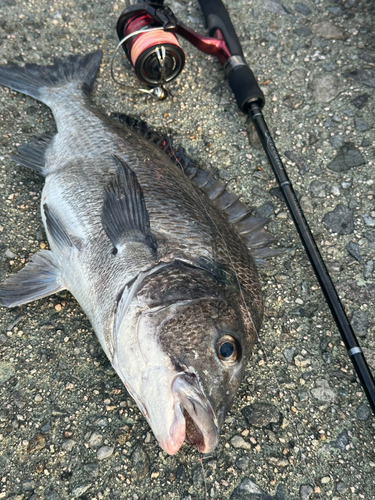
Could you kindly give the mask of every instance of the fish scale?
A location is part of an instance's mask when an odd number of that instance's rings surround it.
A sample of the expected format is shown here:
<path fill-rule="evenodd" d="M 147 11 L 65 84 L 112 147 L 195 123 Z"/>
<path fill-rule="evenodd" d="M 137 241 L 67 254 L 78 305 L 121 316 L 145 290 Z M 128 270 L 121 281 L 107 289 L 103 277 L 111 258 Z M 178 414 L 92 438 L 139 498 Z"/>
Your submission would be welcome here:
<path fill-rule="evenodd" d="M 43 137 L 21 147 L 13 158 L 20 164 L 36 171 L 45 177 L 41 203 L 41 212 L 51 250 L 38 252 L 23 269 L 0 284 L 0 304 L 9 307 L 25 304 L 65 289 L 72 293 L 88 317 L 109 360 L 149 423 L 160 445 L 167 453 L 175 454 L 186 440 L 209 454 L 216 446 L 223 421 L 241 381 L 263 314 L 262 296 L 254 259 L 247 246 L 247 240 L 255 258 L 278 253 L 266 246 L 275 240 L 262 229 L 267 220 L 256 218 L 223 184 L 188 160 L 181 149 L 175 149 L 167 139 L 160 139 L 143 124 L 121 115 L 111 119 L 91 103 L 89 95 L 101 62 L 101 51 L 83 56 L 72 56 L 51 66 L 0 66 L 0 83 L 40 100 L 52 108 L 58 134 Z M 219 349 L 226 342 L 229 348 Z"/>

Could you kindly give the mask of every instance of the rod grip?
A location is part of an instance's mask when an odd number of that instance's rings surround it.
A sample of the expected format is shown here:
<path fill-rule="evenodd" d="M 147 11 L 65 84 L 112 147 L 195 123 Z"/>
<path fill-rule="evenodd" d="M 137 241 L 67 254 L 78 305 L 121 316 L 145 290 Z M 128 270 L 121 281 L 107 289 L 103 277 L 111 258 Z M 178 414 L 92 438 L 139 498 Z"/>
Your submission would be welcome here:
<path fill-rule="evenodd" d="M 253 73 L 247 65 L 240 65 L 232 69 L 228 75 L 228 82 L 236 98 L 238 106 L 243 113 L 248 113 L 251 102 L 257 102 L 261 109 L 266 101 L 263 93 L 259 86 Z"/>

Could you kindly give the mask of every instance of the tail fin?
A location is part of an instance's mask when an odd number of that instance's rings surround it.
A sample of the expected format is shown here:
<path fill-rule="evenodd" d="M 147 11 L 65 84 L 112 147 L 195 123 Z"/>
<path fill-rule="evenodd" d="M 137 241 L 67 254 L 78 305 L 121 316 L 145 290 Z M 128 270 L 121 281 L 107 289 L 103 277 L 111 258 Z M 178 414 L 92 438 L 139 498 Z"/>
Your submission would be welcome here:
<path fill-rule="evenodd" d="M 0 85 L 6 86 L 39 100 L 44 101 L 42 93 L 44 88 L 59 86 L 71 82 L 81 82 L 84 89 L 90 91 L 99 69 L 102 58 L 102 51 L 100 50 L 82 56 L 78 55 L 70 56 L 64 60 L 55 59 L 54 64 L 49 66 L 41 66 L 34 64 L 27 64 L 23 67 L 11 63 L 5 66 L 0 66 Z"/>

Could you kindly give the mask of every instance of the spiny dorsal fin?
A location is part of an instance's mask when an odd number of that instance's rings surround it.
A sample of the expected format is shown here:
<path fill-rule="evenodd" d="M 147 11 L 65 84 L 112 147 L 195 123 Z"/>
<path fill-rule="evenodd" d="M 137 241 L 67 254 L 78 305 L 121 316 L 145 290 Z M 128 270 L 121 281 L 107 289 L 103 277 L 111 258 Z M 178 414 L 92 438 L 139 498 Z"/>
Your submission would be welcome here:
<path fill-rule="evenodd" d="M 161 136 L 149 129 L 144 121 L 121 114 L 117 113 L 110 116 L 120 121 L 152 142 L 165 152 L 184 172 L 188 178 L 204 192 L 216 207 L 223 211 L 239 233 L 244 239 L 254 258 L 261 261 L 266 258 L 276 256 L 284 251 L 279 248 L 271 249 L 267 246 L 277 242 L 277 239 L 273 237 L 263 229 L 269 220 L 265 218 L 257 218 L 253 216 L 254 208 L 247 206 L 239 200 L 239 196 L 228 192 L 226 189 L 226 184 L 214 178 L 214 173 L 201 169 L 187 157 L 182 147 L 174 148 L 171 137 L 167 134 Z"/>
<path fill-rule="evenodd" d="M 123 243 L 130 240 L 143 243 L 155 251 L 157 247 L 156 241 L 151 231 L 149 218 L 144 199 L 142 190 L 138 182 L 135 174 L 123 159 L 117 156 L 114 156 L 118 164 L 118 169 L 116 174 L 109 182 L 105 190 L 105 196 L 102 213 L 102 224 L 103 228 L 114 247 L 114 255 L 120 250 Z"/>

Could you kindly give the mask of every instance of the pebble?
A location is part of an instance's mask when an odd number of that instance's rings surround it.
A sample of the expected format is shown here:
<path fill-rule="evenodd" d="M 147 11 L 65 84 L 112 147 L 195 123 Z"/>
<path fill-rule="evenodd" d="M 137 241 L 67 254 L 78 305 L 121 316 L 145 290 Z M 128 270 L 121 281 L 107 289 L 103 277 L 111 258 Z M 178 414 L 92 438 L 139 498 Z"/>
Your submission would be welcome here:
<path fill-rule="evenodd" d="M 344 482 L 340 481 L 339 481 L 336 486 L 336 489 L 340 494 L 345 492 L 346 490 L 346 486 Z"/>
<path fill-rule="evenodd" d="M 286 15 L 287 13 L 286 11 L 281 4 L 272 0 L 263 0 L 263 8 L 266 10 L 275 14 Z"/>
<path fill-rule="evenodd" d="M 367 214 L 363 216 L 363 220 L 365 225 L 371 227 L 375 227 L 375 218 Z"/>
<path fill-rule="evenodd" d="M 89 446 L 94 449 L 99 448 L 102 446 L 103 442 L 103 438 L 102 434 L 95 432 L 90 436 L 89 442 Z"/>
<path fill-rule="evenodd" d="M 354 310 L 353 316 L 351 322 L 352 327 L 356 335 L 360 337 L 362 337 L 366 336 L 368 328 L 369 323 L 368 320 L 368 314 L 364 311 L 360 310 L 356 310 L 355 312 Z"/>
<path fill-rule="evenodd" d="M 361 94 L 353 99 L 351 102 L 357 109 L 361 109 L 365 106 L 369 99 L 369 94 Z"/>
<path fill-rule="evenodd" d="M 247 498 L 252 498 L 247 495 L 264 495 L 264 491 L 248 478 L 244 478 L 240 484 L 233 492 L 229 500 L 241 500 Z"/>
<path fill-rule="evenodd" d="M 317 180 L 310 183 L 309 189 L 311 196 L 321 198 L 325 198 L 326 196 L 326 184 L 323 182 Z"/>
<path fill-rule="evenodd" d="M 243 437 L 238 435 L 236 435 L 232 437 L 230 442 L 234 448 L 239 449 L 251 450 L 251 444 L 243 439 Z"/>
<path fill-rule="evenodd" d="M 356 118 L 354 122 L 355 129 L 360 132 L 363 132 L 368 130 L 371 128 L 369 124 L 364 120 L 360 118 Z"/>
<path fill-rule="evenodd" d="M 296 69 L 292 71 L 291 72 L 289 76 L 291 81 L 294 86 L 301 86 L 305 84 L 306 73 L 305 72 L 303 69 Z"/>
<path fill-rule="evenodd" d="M 67 452 L 71 452 L 74 447 L 76 443 L 76 441 L 72 439 L 68 439 L 64 441 L 62 445 L 62 449 Z"/>
<path fill-rule="evenodd" d="M 250 426 L 252 426 L 260 428 L 265 427 L 271 423 L 278 423 L 280 420 L 280 413 L 277 408 L 273 405 L 269 403 L 254 403 L 250 405 L 245 407 L 241 411 Z"/>
<path fill-rule="evenodd" d="M 87 484 L 89 485 L 81 485 L 76 487 L 72 490 L 72 494 L 74 498 L 78 498 L 82 496 L 91 486 L 91 484 Z"/>
<path fill-rule="evenodd" d="M 344 429 L 338 436 L 336 440 L 329 443 L 331 447 L 341 449 L 342 451 L 346 451 L 346 447 L 349 443 L 349 437 L 348 433 L 346 429 Z"/>
<path fill-rule="evenodd" d="M 10 259 L 14 259 L 16 256 L 15 252 L 14 254 L 10 249 L 7 249 L 5 252 L 6 257 Z"/>
<path fill-rule="evenodd" d="M 339 149 L 343 144 L 343 137 L 339 135 L 336 135 L 331 137 L 330 138 L 329 140 L 331 144 L 335 149 Z"/>
<path fill-rule="evenodd" d="M 330 388 L 328 381 L 324 379 L 319 379 L 315 381 L 316 387 L 317 388 L 311 389 L 311 393 L 314 398 L 321 402 L 335 402 L 337 398 L 336 394 L 334 390 Z"/>
<path fill-rule="evenodd" d="M 292 363 L 294 358 L 294 356 L 296 349 L 295 347 L 291 347 L 284 350 L 284 356 L 288 363 Z"/>
<path fill-rule="evenodd" d="M 2 361 L 0 361 L 0 386 L 6 382 L 15 375 L 15 368 L 13 364 L 8 362 Z"/>
<path fill-rule="evenodd" d="M 300 200 L 300 205 L 303 211 L 307 213 L 313 213 L 314 211 L 314 209 L 311 201 L 309 197 L 307 196 L 302 196 Z"/>
<path fill-rule="evenodd" d="M 4 334 L 0 334 L 0 346 L 4 344 L 7 340 L 7 336 Z"/>
<path fill-rule="evenodd" d="M 369 419 L 372 414 L 370 409 L 367 404 L 361 403 L 360 404 L 357 409 L 356 412 L 357 417 L 359 420 L 366 421 Z"/>
<path fill-rule="evenodd" d="M 359 166 L 365 163 L 365 161 L 360 152 L 353 143 L 349 142 L 345 142 L 340 148 L 336 156 L 327 166 L 331 170 L 338 172 L 346 172 L 352 168 Z"/>
<path fill-rule="evenodd" d="M 312 93 L 313 98 L 314 102 L 318 103 L 323 102 L 328 102 L 332 101 L 335 97 L 343 91 L 343 87 L 340 81 L 336 75 L 330 73 L 326 74 L 322 73 L 324 74 L 319 74 L 314 77 L 309 84 L 309 88 Z"/>
<path fill-rule="evenodd" d="M 352 211 L 347 208 L 342 204 L 338 204 L 333 211 L 326 213 L 322 220 L 322 221 L 326 228 L 339 235 L 350 234 L 353 232 L 354 228 L 353 215 Z"/>
<path fill-rule="evenodd" d="M 294 362 L 297 367 L 304 368 L 310 365 L 311 364 L 311 360 L 303 357 L 302 355 L 298 355 L 294 357 Z"/>
<path fill-rule="evenodd" d="M 257 208 L 256 213 L 257 217 L 263 218 L 267 218 L 274 213 L 275 209 L 273 204 L 271 202 L 267 202 Z"/>
<path fill-rule="evenodd" d="M 94 463 L 88 463 L 83 466 L 84 471 L 88 473 L 94 477 L 97 477 L 99 472 L 99 468 L 98 464 Z"/>
<path fill-rule="evenodd" d="M 283 100 L 284 105 L 293 110 L 294 110 L 300 109 L 304 102 L 302 98 L 298 96 L 287 95 Z"/>
<path fill-rule="evenodd" d="M 59 500 L 59 496 L 57 492 L 50 488 L 47 488 L 44 492 L 44 500 Z"/>
<path fill-rule="evenodd" d="M 309 28 L 305 26 L 303 27 L 297 28 L 292 31 L 299 36 L 303 37 L 307 37 L 308 36 L 312 33 L 310 28 Z"/>
<path fill-rule="evenodd" d="M 44 436 L 40 434 L 35 435 L 30 441 L 28 446 L 27 451 L 30 454 L 42 449 L 46 446 L 46 440 Z"/>
<path fill-rule="evenodd" d="M 374 270 L 374 262 L 373 260 L 369 260 L 369 261 L 365 263 L 363 273 L 365 278 L 367 279 L 372 277 Z"/>
<path fill-rule="evenodd" d="M 311 9 L 306 5 L 302 3 L 298 2 L 294 4 L 294 7 L 295 11 L 300 13 L 304 15 L 308 15 L 312 13 Z"/>
<path fill-rule="evenodd" d="M 106 446 L 102 446 L 97 452 L 97 459 L 99 460 L 103 460 L 108 458 L 113 454 L 114 448 L 115 447 Z"/>
<path fill-rule="evenodd" d="M 245 471 L 246 470 L 248 469 L 249 465 L 249 458 L 246 456 L 242 457 L 240 457 L 236 462 L 236 466 L 240 469 Z"/>
<path fill-rule="evenodd" d="M 350 72 L 346 72 L 342 75 L 346 78 L 350 78 L 354 80 L 358 83 L 366 85 L 371 87 L 375 87 L 375 75 L 373 70 L 361 68 Z"/>
<path fill-rule="evenodd" d="M 135 476 L 140 480 L 147 476 L 149 472 L 149 468 L 150 462 L 148 456 L 141 445 L 138 445 L 135 449 L 131 457 L 132 467 Z"/>
<path fill-rule="evenodd" d="M 349 242 L 346 248 L 349 254 L 359 262 L 362 262 L 362 258 L 360 253 L 358 244 L 357 244 L 353 242 Z"/>
<path fill-rule="evenodd" d="M 35 484 L 33 480 L 31 479 L 27 479 L 23 481 L 22 482 L 22 487 L 23 491 L 30 491 L 34 490 L 35 486 Z"/>
<path fill-rule="evenodd" d="M 312 30 L 314 34 L 323 38 L 328 39 L 338 39 L 342 40 L 346 39 L 344 32 L 339 28 L 333 24 L 327 21 L 323 21 L 323 22 L 312 25 Z"/>
<path fill-rule="evenodd" d="M 299 491 L 300 499 L 301 500 L 308 500 L 312 498 L 312 495 L 314 491 L 313 487 L 307 484 L 303 485 L 302 484 Z"/>

